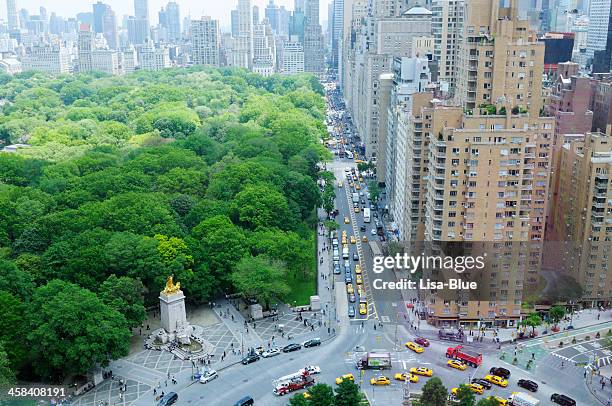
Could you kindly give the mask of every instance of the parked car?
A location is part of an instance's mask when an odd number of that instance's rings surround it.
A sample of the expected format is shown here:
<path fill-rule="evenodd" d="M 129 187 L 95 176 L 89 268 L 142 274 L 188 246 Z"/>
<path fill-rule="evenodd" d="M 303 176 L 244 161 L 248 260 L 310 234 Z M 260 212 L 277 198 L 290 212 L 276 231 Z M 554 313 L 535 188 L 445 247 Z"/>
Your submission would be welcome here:
<path fill-rule="evenodd" d="M 307 372 L 310 374 L 318 374 L 321 372 L 321 368 L 319 366 L 315 366 L 309 365 L 304 368 L 303 371 Z"/>
<path fill-rule="evenodd" d="M 262 352 L 261 356 L 265 358 L 267 358 L 275 356 L 280 354 L 281 352 L 282 351 L 278 348 L 273 347 L 275 348 L 271 348 L 263 352 Z"/>
<path fill-rule="evenodd" d="M 351 305 L 351 306 L 348 307 L 348 316 L 351 317 L 355 317 L 355 307 Z"/>
<path fill-rule="evenodd" d="M 282 349 L 282 351 L 286 353 L 295 351 L 300 350 L 302 346 L 300 344 L 294 343 L 290 343 L 292 344 L 289 344 Z"/>
<path fill-rule="evenodd" d="M 489 370 L 490 374 L 494 375 L 507 379 L 510 377 L 511 373 L 509 370 L 501 367 L 493 367 Z"/>
<path fill-rule="evenodd" d="M 258 361 L 260 358 L 261 357 L 257 354 L 250 354 L 242 358 L 241 363 L 244 365 L 250 364 L 250 363 Z"/>
<path fill-rule="evenodd" d="M 521 387 L 528 390 L 532 392 L 536 392 L 538 389 L 538 384 L 535 382 L 530 380 L 524 379 L 519 379 L 517 383 L 519 387 Z"/>
<path fill-rule="evenodd" d="M 309 340 L 305 341 L 302 345 L 306 348 L 308 348 L 321 345 L 321 342 L 320 338 L 316 338 Z"/>
<path fill-rule="evenodd" d="M 577 402 L 573 399 L 565 395 L 556 393 L 551 394 L 551 401 L 560 405 L 565 406 L 575 406 Z"/>
<path fill-rule="evenodd" d="M 204 374 L 200 377 L 199 382 L 204 384 L 205 383 L 209 382 L 219 377 L 217 371 L 213 370 L 209 370 L 209 371 L 204 372 Z"/>
<path fill-rule="evenodd" d="M 339 274 L 341 273 L 340 266 L 338 265 L 334 265 L 334 274 Z"/>
<path fill-rule="evenodd" d="M 178 394 L 175 392 L 170 392 L 166 394 L 165 394 L 158 403 L 157 406 L 169 406 L 175 403 L 178 399 Z"/>

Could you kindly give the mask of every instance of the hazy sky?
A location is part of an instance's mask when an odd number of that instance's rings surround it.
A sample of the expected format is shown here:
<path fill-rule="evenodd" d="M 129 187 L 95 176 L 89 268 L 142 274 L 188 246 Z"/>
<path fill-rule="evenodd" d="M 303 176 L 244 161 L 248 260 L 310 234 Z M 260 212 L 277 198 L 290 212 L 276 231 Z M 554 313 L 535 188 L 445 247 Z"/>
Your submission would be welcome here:
<path fill-rule="evenodd" d="M 222 26 L 226 27 L 230 26 L 230 10 L 236 7 L 238 0 L 175 0 L 179 5 L 182 17 L 189 15 L 193 17 L 199 17 L 203 15 L 208 15 L 221 21 Z M 47 9 L 49 14 L 53 11 L 62 16 L 74 16 L 77 12 L 92 11 L 92 4 L 98 0 L 16 0 L 17 9 L 26 8 L 32 14 L 38 14 L 39 7 L 43 6 Z M 123 14 L 134 15 L 133 0 L 101 0 L 111 6 L 120 19 Z M 159 9 L 168 3 L 168 0 L 149 0 L 149 11 L 153 24 L 157 23 Z M 327 8 L 328 0 L 320 0 L 320 20 L 327 20 Z M 276 5 L 283 5 L 292 11 L 294 7 L 294 0 L 275 0 Z M 252 0 L 252 4 L 260 6 L 260 16 L 269 0 L 268 0 Z M 6 11 L 6 0 L 0 0 L 0 14 L 5 19 Z"/>

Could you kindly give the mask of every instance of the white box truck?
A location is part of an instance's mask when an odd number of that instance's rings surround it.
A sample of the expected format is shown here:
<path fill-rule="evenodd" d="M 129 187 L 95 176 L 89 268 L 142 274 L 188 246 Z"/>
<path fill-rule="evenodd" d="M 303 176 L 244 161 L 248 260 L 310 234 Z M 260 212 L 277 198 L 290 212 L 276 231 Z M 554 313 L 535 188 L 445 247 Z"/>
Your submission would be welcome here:
<path fill-rule="evenodd" d="M 526 393 L 520 392 L 512 394 L 509 398 L 511 405 L 516 406 L 540 406 L 540 400 Z"/>

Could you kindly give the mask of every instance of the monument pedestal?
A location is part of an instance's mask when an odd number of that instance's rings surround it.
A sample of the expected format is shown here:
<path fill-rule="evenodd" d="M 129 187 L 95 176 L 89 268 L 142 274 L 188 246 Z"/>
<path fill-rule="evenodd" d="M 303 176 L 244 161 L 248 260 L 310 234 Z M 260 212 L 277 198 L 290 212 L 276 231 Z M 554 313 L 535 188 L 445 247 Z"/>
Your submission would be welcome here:
<path fill-rule="evenodd" d="M 176 292 L 168 294 L 162 291 L 159 296 L 160 302 L 161 327 L 167 332 L 170 333 L 176 332 L 179 328 L 187 323 L 185 305 L 185 297 L 182 291 L 180 290 Z"/>

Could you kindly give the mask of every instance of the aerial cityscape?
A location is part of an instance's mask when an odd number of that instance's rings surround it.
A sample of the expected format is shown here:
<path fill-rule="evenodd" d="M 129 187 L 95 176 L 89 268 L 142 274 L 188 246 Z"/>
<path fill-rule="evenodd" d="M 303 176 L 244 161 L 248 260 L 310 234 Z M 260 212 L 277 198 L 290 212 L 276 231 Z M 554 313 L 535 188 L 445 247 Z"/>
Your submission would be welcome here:
<path fill-rule="evenodd" d="M 612 0 L 204 0 L 63 1 L 5 0 L 0 2 L 0 276 L 0 406 L 182 406 L 363 406 L 367 405 L 464 406 L 612 405 L 612 60 Z"/>

